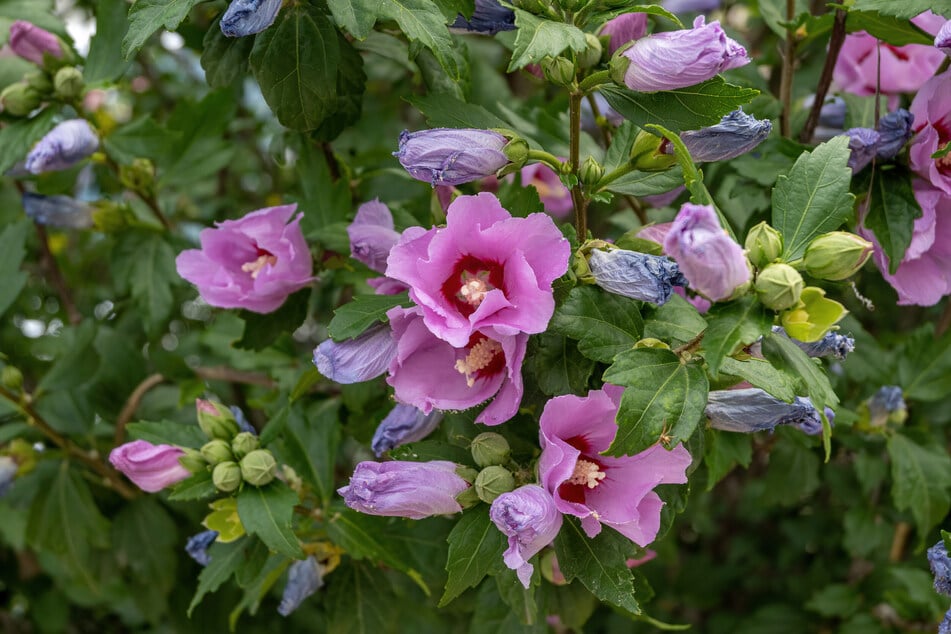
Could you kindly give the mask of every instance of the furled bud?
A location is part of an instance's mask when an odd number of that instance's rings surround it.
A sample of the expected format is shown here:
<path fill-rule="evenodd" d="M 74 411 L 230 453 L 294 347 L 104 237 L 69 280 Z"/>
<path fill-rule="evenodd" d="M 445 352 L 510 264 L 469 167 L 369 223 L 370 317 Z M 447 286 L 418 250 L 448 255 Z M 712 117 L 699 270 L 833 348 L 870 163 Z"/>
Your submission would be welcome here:
<path fill-rule="evenodd" d="M 558 86 L 566 87 L 571 85 L 574 81 L 575 77 L 575 69 L 574 65 L 570 60 L 560 57 L 546 57 L 540 63 L 545 79 Z"/>
<path fill-rule="evenodd" d="M 220 24 L 220 28 L 223 34 L 228 37 L 242 37 L 258 33 L 270 27 L 276 19 L 282 5 L 282 0 L 233 0 L 223 15 Z"/>
<path fill-rule="evenodd" d="M 502 31 L 515 30 L 515 14 L 513 10 L 500 4 L 498 0 L 476 0 L 471 18 L 467 19 L 460 13 L 450 27 L 451 32 L 464 34 L 469 33 L 492 35 Z"/>
<path fill-rule="evenodd" d="M 506 157 L 513 163 L 518 166 L 524 165 L 528 158 L 529 146 L 526 140 L 519 137 L 509 140 L 502 150 Z"/>
<path fill-rule="evenodd" d="M 816 238 L 807 246 L 803 260 L 807 273 L 816 278 L 833 281 L 837 281 L 845 279 L 856 273 L 865 263 L 873 253 L 873 245 L 859 236 L 848 232 L 837 231 L 825 234 Z"/>
<path fill-rule="evenodd" d="M 241 432 L 235 436 L 231 443 L 231 449 L 235 457 L 240 460 L 259 447 L 260 442 L 257 436 L 250 432 Z"/>
<path fill-rule="evenodd" d="M 868 165 L 877 155 L 879 151 L 879 145 L 881 137 L 878 132 L 869 128 L 858 128 L 847 129 L 844 134 L 849 137 L 849 148 L 851 152 L 848 162 L 848 166 L 852 169 L 853 173 L 858 173 Z"/>
<path fill-rule="evenodd" d="M 37 70 L 23 75 L 23 80 L 31 87 L 43 94 L 47 94 L 53 91 L 53 83 L 49 74 L 42 70 Z"/>
<path fill-rule="evenodd" d="M 586 33 L 585 36 L 587 46 L 585 50 L 577 54 L 577 62 L 580 68 L 585 69 L 591 68 L 597 65 L 601 59 L 603 51 L 600 40 L 594 34 Z"/>
<path fill-rule="evenodd" d="M 11 115 L 20 117 L 28 115 L 42 103 L 42 98 L 41 93 L 24 81 L 20 81 L 9 85 L 0 94 L 0 105 L 3 111 Z"/>
<path fill-rule="evenodd" d="M 499 434 L 492 432 L 485 432 L 476 436 L 471 443 L 470 448 L 474 460 L 478 466 L 485 467 L 504 464 L 508 459 L 510 455 L 510 448 L 509 444 L 505 438 Z"/>
<path fill-rule="evenodd" d="M 630 154 L 630 160 L 636 169 L 642 171 L 664 171 L 676 164 L 676 157 L 663 151 L 662 146 L 666 141 L 662 138 L 642 130 L 635 137 Z"/>
<path fill-rule="evenodd" d="M 182 448 L 183 454 L 178 459 L 180 465 L 187 469 L 190 473 L 195 474 L 206 470 L 209 465 L 201 452 L 190 448 Z"/>
<path fill-rule="evenodd" d="M 23 373 L 17 368 L 10 365 L 5 365 L 0 373 L 0 383 L 11 390 L 18 391 L 22 388 L 23 382 Z"/>
<path fill-rule="evenodd" d="M 196 406 L 198 422 L 201 429 L 209 439 L 220 439 L 230 441 L 239 431 L 238 425 L 232 412 L 220 403 L 196 398 Z"/>
<path fill-rule="evenodd" d="M 71 119 L 59 123 L 51 130 L 30 150 L 25 160 L 25 168 L 34 175 L 46 172 L 67 169 L 93 154 L 99 148 L 99 138 L 95 130 L 84 119 Z"/>
<path fill-rule="evenodd" d="M 579 177 L 583 185 L 589 187 L 593 187 L 599 182 L 603 175 L 603 168 L 600 163 L 591 156 L 588 156 L 581 164 L 579 172 Z"/>
<path fill-rule="evenodd" d="M 914 116 L 907 110 L 900 108 L 884 116 L 878 121 L 877 130 L 880 136 L 877 151 L 877 158 L 886 160 L 893 158 L 901 151 L 905 144 L 914 134 L 913 128 Z"/>
<path fill-rule="evenodd" d="M 777 311 L 781 311 L 795 306 L 799 299 L 804 285 L 801 275 L 790 265 L 782 263 L 773 263 L 761 270 L 757 276 L 754 288 L 761 302 L 767 307 Z"/>
<path fill-rule="evenodd" d="M 211 465 L 216 465 L 220 463 L 234 461 L 235 457 L 232 452 L 228 441 L 221 439 L 214 439 L 203 445 L 200 451 L 201 456 Z"/>
<path fill-rule="evenodd" d="M 675 286 L 686 286 L 687 282 L 680 270 L 676 262 L 666 257 L 653 255 L 620 249 L 605 251 L 593 249 L 586 264 L 595 284 L 609 292 L 658 305 L 663 305 L 669 300 Z"/>
<path fill-rule="evenodd" d="M 240 462 L 240 471 L 241 475 L 245 481 L 254 486 L 263 486 L 269 483 L 273 480 L 277 470 L 277 463 L 270 451 L 260 449 L 249 452 Z"/>
<path fill-rule="evenodd" d="M 942 26 L 935 37 L 934 46 L 951 58 L 951 20 L 947 20 Z"/>
<path fill-rule="evenodd" d="M 700 129 L 681 132 L 680 136 L 695 162 L 712 162 L 732 159 L 752 150 L 768 137 L 773 127 L 769 119 L 759 120 L 739 109 L 722 117 L 721 123 Z M 673 153 L 672 147 L 664 146 L 668 153 Z"/>
<path fill-rule="evenodd" d="M 57 36 L 27 21 L 17 20 L 10 26 L 9 35 L 9 46 L 16 55 L 26 60 L 42 66 L 46 56 L 55 59 L 60 59 L 67 56 L 67 49 Z"/>
<path fill-rule="evenodd" d="M 338 342 L 328 339 L 321 343 L 314 351 L 314 364 L 322 375 L 339 383 L 350 384 L 370 380 L 384 373 L 397 352 L 396 343 L 392 335 L 392 329 L 387 325 L 378 324 L 372 327 L 354 339 Z"/>
<path fill-rule="evenodd" d="M 781 234 L 764 221 L 751 228 L 746 237 L 745 246 L 749 259 L 757 269 L 762 269 L 779 257 L 783 248 L 783 240 Z"/>
<path fill-rule="evenodd" d="M 65 100 L 71 100 L 80 96 L 84 87 L 82 72 L 75 67 L 71 66 L 65 66 L 57 71 L 53 79 L 54 94 L 59 98 Z"/>
<path fill-rule="evenodd" d="M 405 131 L 400 135 L 398 151 L 394 154 L 412 177 L 435 185 L 457 185 L 481 179 L 494 174 L 510 162 L 502 150 L 508 142 L 505 136 L 490 130 L 470 129 L 436 128 L 412 133 Z"/>
<path fill-rule="evenodd" d="M 232 461 L 217 463 L 212 473 L 212 478 L 214 486 L 219 490 L 226 493 L 232 492 L 238 489 L 242 481 L 242 476 L 241 469 L 238 464 Z"/>
<path fill-rule="evenodd" d="M 488 466 L 481 471 L 476 479 L 474 486 L 476 492 L 478 496 L 482 501 L 490 504 L 498 497 L 504 493 L 511 491 L 515 488 L 515 482 L 512 473 L 500 466 Z"/>
<path fill-rule="evenodd" d="M 883 431 L 889 423 L 897 426 L 903 424 L 907 418 L 907 406 L 904 400 L 902 389 L 898 386 L 883 386 L 870 398 L 861 404 L 858 409 L 859 419 L 856 423 L 856 428 L 866 431 Z"/>

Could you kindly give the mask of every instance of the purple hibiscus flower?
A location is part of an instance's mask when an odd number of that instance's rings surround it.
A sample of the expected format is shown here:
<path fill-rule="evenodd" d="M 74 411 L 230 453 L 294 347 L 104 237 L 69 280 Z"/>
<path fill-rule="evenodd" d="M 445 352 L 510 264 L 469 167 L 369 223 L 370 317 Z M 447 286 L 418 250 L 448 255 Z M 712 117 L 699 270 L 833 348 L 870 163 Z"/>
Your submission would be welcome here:
<path fill-rule="evenodd" d="M 503 555 L 503 560 L 507 567 L 515 571 L 521 583 L 527 590 L 535 567 L 528 560 L 553 541 L 562 526 L 562 515 L 558 510 L 551 495 L 540 486 L 532 484 L 523 486 L 513 491 L 502 494 L 491 503 L 490 517 L 493 522 L 508 538 L 508 548 Z"/>
<path fill-rule="evenodd" d="M 185 454 L 182 449 L 169 445 L 155 445 L 143 440 L 136 440 L 115 448 L 110 452 L 109 460 L 114 467 L 125 475 L 141 489 L 147 492 L 156 492 L 187 478 L 192 474 L 179 463 L 179 458 Z"/>
<path fill-rule="evenodd" d="M 337 490 L 350 508 L 366 514 L 384 516 L 398 516 L 419 519 L 431 516 L 461 512 L 461 505 L 455 500 L 456 496 L 471 485 L 456 473 L 457 464 L 446 461 L 414 462 L 394 461 L 379 463 L 365 460 L 357 465 L 348 485 Z"/>
<path fill-rule="evenodd" d="M 946 155 L 936 159 L 931 158 L 932 154 L 951 141 L 951 70 L 926 81 L 911 103 L 910 111 L 913 116 L 913 129 L 917 134 L 910 147 L 909 154 L 911 168 L 923 178 L 929 180 L 934 187 L 940 190 L 946 195 L 951 195 L 951 156 Z"/>

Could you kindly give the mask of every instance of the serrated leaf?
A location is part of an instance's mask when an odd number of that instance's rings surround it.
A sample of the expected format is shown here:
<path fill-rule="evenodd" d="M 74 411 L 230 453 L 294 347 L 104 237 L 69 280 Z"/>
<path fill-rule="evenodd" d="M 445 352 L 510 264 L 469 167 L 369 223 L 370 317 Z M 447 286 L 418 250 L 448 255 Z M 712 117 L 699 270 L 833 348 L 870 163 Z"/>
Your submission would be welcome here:
<path fill-rule="evenodd" d="M 814 450 L 810 447 L 782 437 L 770 453 L 768 470 L 764 479 L 764 492 L 762 499 L 764 504 L 788 506 L 798 504 L 801 499 L 812 494 L 820 485 L 819 471 L 820 461 Z M 788 429 L 775 432 L 786 435 L 802 433 L 797 430 Z"/>
<path fill-rule="evenodd" d="M 257 487 L 246 484 L 236 497 L 238 514 L 247 533 L 257 535 L 271 550 L 296 559 L 301 559 L 305 556 L 291 527 L 294 507 L 298 502 L 298 495 L 283 482 L 276 480 L 263 487 Z"/>
<path fill-rule="evenodd" d="M 877 11 L 849 10 L 846 24 L 847 33 L 863 31 L 893 46 L 901 46 L 912 44 L 934 46 L 934 38 L 923 32 L 906 19 L 898 19 L 893 16 L 889 16 Z"/>
<path fill-rule="evenodd" d="M 425 440 L 417 442 L 404 444 L 389 451 L 388 456 L 395 460 L 418 462 L 424 462 L 436 460 L 443 460 L 473 466 L 473 461 L 471 453 L 468 449 L 439 440 Z"/>
<path fill-rule="evenodd" d="M 555 547 L 559 568 L 569 582 L 578 579 L 593 594 L 601 600 L 621 608 L 633 614 L 640 614 L 641 610 L 636 600 L 632 573 L 625 562 L 633 553 L 632 542 L 612 529 L 605 528 L 593 540 L 587 537 L 576 518 L 566 515 L 561 529 L 555 541 Z"/>
<path fill-rule="evenodd" d="M 181 282 L 175 264 L 175 252 L 161 234 L 148 231 L 130 231 L 123 233 L 113 255 L 112 270 L 120 293 L 130 293 L 149 335 L 154 338 L 163 331 L 174 306 L 172 288 Z"/>
<path fill-rule="evenodd" d="M 750 102 L 759 94 L 758 90 L 729 84 L 719 76 L 697 85 L 676 90 L 651 93 L 639 93 L 620 86 L 604 86 L 599 90 L 611 106 L 627 120 L 640 127 L 650 123 L 662 122 L 665 127 L 675 132 L 698 129 L 707 126 L 718 124 L 723 116 Z"/>
<path fill-rule="evenodd" d="M 935 341 L 932 325 L 927 325 L 915 333 L 902 348 L 902 353 L 898 358 L 898 376 L 906 398 L 923 401 L 936 401 L 946 398 L 951 389 L 951 334 L 946 334 Z"/>
<path fill-rule="evenodd" d="M 604 454 L 613 456 L 634 455 L 662 441 L 665 446 L 673 446 L 689 439 L 702 418 L 707 399 L 709 384 L 705 373 L 699 365 L 692 363 L 682 363 L 680 358 L 669 350 L 654 348 L 640 348 L 619 354 L 604 374 L 604 382 L 625 387 L 617 416 L 618 431 L 613 442 Z"/>
<path fill-rule="evenodd" d="M 593 371 L 595 362 L 581 354 L 576 343 L 571 339 L 556 333 L 546 332 L 533 339 L 534 352 L 527 358 L 540 390 L 548 396 L 567 394 L 585 395 L 587 391 L 588 381 Z"/>
<path fill-rule="evenodd" d="M 176 484 L 172 489 L 168 499 L 171 501 L 191 501 L 204 499 L 212 497 L 218 494 L 218 490 L 214 485 L 211 471 L 206 470 L 198 473 Z"/>
<path fill-rule="evenodd" d="M 160 421 L 156 422 L 141 421 L 127 424 L 126 430 L 131 439 L 144 440 L 154 444 L 168 444 L 183 447 L 198 448 L 205 444 L 208 440 L 196 423 L 187 424 L 170 421 Z"/>
<path fill-rule="evenodd" d="M 753 296 L 746 296 L 736 301 L 725 304 L 717 304 L 707 314 L 706 319 L 708 326 L 705 332 L 701 348 L 705 360 L 713 377 L 718 375 L 722 361 L 734 352 L 738 346 L 751 344 L 769 331 L 773 318 Z"/>
<path fill-rule="evenodd" d="M 399 611 L 406 599 L 396 597 L 385 575 L 378 570 L 362 562 L 350 560 L 343 563 L 333 572 L 334 582 L 328 583 L 327 594 L 324 603 L 327 610 L 328 634 L 384 634 L 397 631 L 400 622 L 393 617 Z"/>
<path fill-rule="evenodd" d="M 200 63 L 205 72 L 206 81 L 213 88 L 223 88 L 231 85 L 239 78 L 243 79 L 247 75 L 249 68 L 249 58 L 256 39 L 254 35 L 234 38 L 225 36 L 220 29 L 220 16 L 210 26 L 204 37 Z"/>
<path fill-rule="evenodd" d="M 540 18 L 520 9 L 515 9 L 516 37 L 510 63 L 506 72 L 512 72 L 532 63 L 538 63 L 547 56 L 556 57 L 567 49 L 578 52 L 585 51 L 587 45 L 584 32 L 572 25 Z"/>
<path fill-rule="evenodd" d="M 506 547 L 506 538 L 490 520 L 488 505 L 479 505 L 464 512 L 448 537 L 449 548 L 446 566 L 448 577 L 444 593 L 439 602 L 439 608 L 446 605 L 468 588 L 476 586 L 490 571 L 499 569 L 502 565 L 502 553 Z"/>
<path fill-rule="evenodd" d="M 158 587 L 163 594 L 168 592 L 174 584 L 176 566 L 177 562 L 175 548 L 178 536 L 177 528 L 168 513 L 154 497 L 141 497 L 123 507 L 116 516 L 112 527 L 111 540 L 113 550 L 121 566 L 130 568 L 138 579 Z"/>
<path fill-rule="evenodd" d="M 946 17 L 951 17 L 951 6 L 946 3 L 937 3 L 932 0 L 903 0 L 899 3 L 892 0 L 857 0 L 852 6 L 852 10 L 869 11 L 875 11 L 881 14 L 895 17 L 909 19 L 929 10 Z"/>
<path fill-rule="evenodd" d="M 707 467 L 708 473 L 706 489 L 708 492 L 737 465 L 747 468 L 752 460 L 752 434 L 725 432 L 708 428 L 704 445 L 704 463 Z"/>
<path fill-rule="evenodd" d="M 170 130 L 154 121 L 151 116 L 145 116 L 118 128 L 103 138 L 103 146 L 108 155 L 118 163 L 126 165 L 131 164 L 136 158 L 147 157 L 152 160 L 158 165 L 167 165 L 181 141 L 181 132 Z"/>
<path fill-rule="evenodd" d="M 129 27 L 127 12 L 127 3 L 123 0 L 99 0 L 96 9 L 96 33 L 91 39 L 83 70 L 84 81 L 88 85 L 104 82 L 113 81 L 122 75 L 130 65 L 129 61 L 123 59 L 121 55 L 121 42 L 125 37 Z"/>
<path fill-rule="evenodd" d="M 383 0 L 335 0 L 328 4 L 336 23 L 347 31 L 356 39 L 363 40 L 367 38 L 379 15 Z"/>
<path fill-rule="evenodd" d="M 4 280 L 0 288 L 0 317 L 14 303 L 25 285 L 28 277 L 27 273 L 19 269 L 26 253 L 25 245 L 31 222 L 24 220 L 7 226 L 0 234 L 0 271 L 4 271 Z"/>
<path fill-rule="evenodd" d="M 787 337 L 770 333 L 764 337 L 762 345 L 763 353 L 767 360 L 777 368 L 789 374 L 808 395 L 811 401 L 818 411 L 822 412 L 825 406 L 834 408 L 839 402 L 827 376 L 823 371 L 820 366 Z"/>
<path fill-rule="evenodd" d="M 427 122 L 431 127 L 472 128 L 488 129 L 493 128 L 508 128 L 512 126 L 480 105 L 467 103 L 447 94 L 427 94 L 429 95 L 408 97 L 407 101 L 419 110 L 426 118 Z"/>
<path fill-rule="evenodd" d="M 946 516 L 951 508 L 951 460 L 944 448 L 936 445 L 921 445 L 902 434 L 895 434 L 888 439 L 887 450 L 892 463 L 892 496 L 896 509 L 904 511 L 910 511 L 915 519 L 922 541 L 932 528 Z"/>
<path fill-rule="evenodd" d="M 890 274 L 895 274 L 913 237 L 915 219 L 922 217 L 923 212 L 914 195 L 912 188 L 910 175 L 901 170 L 876 170 L 872 177 L 872 185 L 869 199 L 868 212 L 863 221 L 864 226 L 873 231 L 878 242 L 888 258 Z"/>
<path fill-rule="evenodd" d="M 853 171 L 846 165 L 850 155 L 848 136 L 840 136 L 818 146 L 811 152 L 803 152 L 787 175 L 780 175 L 773 190 L 772 199 L 773 208 L 771 225 L 781 233 L 784 243 L 782 258 L 786 261 L 792 261 L 802 257 L 808 244 L 819 235 L 836 229 L 851 215 L 854 197 L 849 191 Z"/>
<path fill-rule="evenodd" d="M 585 356 L 596 361 L 610 362 L 616 354 L 631 349 L 640 338 L 643 331 L 643 322 L 638 309 L 639 303 L 634 300 L 602 291 L 592 286 L 579 286 L 572 289 L 567 300 L 557 308 L 550 323 L 550 330 L 578 340 L 578 349 Z"/>
<path fill-rule="evenodd" d="M 24 160 L 27 154 L 34 144 L 42 138 L 54 125 L 54 119 L 57 113 L 57 108 L 47 108 L 31 119 L 21 119 L 8 124 L 0 129 L 0 170 L 0 174 L 4 174 L 18 162 Z"/>
<path fill-rule="evenodd" d="M 141 48 L 151 35 L 162 27 L 173 32 L 187 16 L 193 7 L 204 0 L 136 0 L 130 9 L 128 14 L 129 28 L 122 42 L 122 54 L 125 59 L 130 59 Z"/>
<path fill-rule="evenodd" d="M 723 359 L 720 369 L 721 374 L 739 377 L 745 380 L 755 387 L 763 390 L 775 397 L 790 403 L 796 395 L 794 388 L 794 381 L 785 373 L 779 371 L 768 362 L 754 358 L 743 361 L 728 357 Z"/>
<path fill-rule="evenodd" d="M 684 174 L 679 165 L 665 171 L 649 172 L 633 171 L 608 184 L 605 188 L 608 191 L 624 195 L 631 195 L 639 197 L 656 195 L 668 192 L 684 184 Z"/>
<path fill-rule="evenodd" d="M 659 339 L 671 344 L 681 344 L 690 341 L 706 328 L 707 323 L 694 306 L 681 296 L 677 295 L 672 295 L 666 304 L 655 308 L 652 312 L 645 313 L 644 332 L 644 337 Z"/>
<path fill-rule="evenodd" d="M 357 296 L 353 301 L 338 308 L 334 312 L 334 316 L 328 326 L 328 331 L 333 340 L 338 342 L 357 337 L 375 323 L 387 321 L 386 312 L 395 306 L 407 306 L 411 304 L 407 293 L 402 293 L 397 295 L 365 295 Z"/>
<path fill-rule="evenodd" d="M 288 414 L 280 436 L 281 442 L 281 457 L 300 475 L 302 479 L 314 488 L 325 506 L 334 496 L 333 478 L 337 447 L 340 441 L 339 400 L 329 399 L 317 403 L 307 410 L 306 415 L 302 415 L 297 408 L 292 408 Z"/>
<path fill-rule="evenodd" d="M 210 562 L 199 575 L 197 588 L 186 614 L 191 617 L 192 612 L 208 593 L 214 592 L 238 570 L 245 563 L 245 552 L 254 541 L 246 538 L 227 543 L 216 542 L 212 544 L 208 551 Z"/>
<path fill-rule="evenodd" d="M 425 0 L 382 0 L 379 12 L 380 17 L 395 20 L 410 42 L 418 42 L 430 50 L 451 79 L 458 82 L 464 77 L 452 50 L 454 45 L 445 17 L 432 2 Z"/>

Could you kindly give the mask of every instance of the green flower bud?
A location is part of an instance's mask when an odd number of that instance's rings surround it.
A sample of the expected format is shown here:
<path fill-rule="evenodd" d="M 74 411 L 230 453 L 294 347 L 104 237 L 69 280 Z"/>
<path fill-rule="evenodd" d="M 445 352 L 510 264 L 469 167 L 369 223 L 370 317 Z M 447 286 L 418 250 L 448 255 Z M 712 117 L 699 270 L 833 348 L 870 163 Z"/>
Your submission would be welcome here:
<path fill-rule="evenodd" d="M 76 68 L 72 66 L 66 66 L 58 70 L 55 75 L 53 80 L 54 94 L 58 97 L 64 100 L 71 100 L 77 98 L 82 94 L 84 87 L 84 83 L 82 73 Z"/>
<path fill-rule="evenodd" d="M 232 461 L 226 461 L 216 465 L 212 473 L 212 478 L 214 486 L 220 491 L 227 493 L 237 490 L 241 484 L 242 480 L 242 471 L 238 464 Z"/>
<path fill-rule="evenodd" d="M 96 230 L 105 233 L 115 233 L 125 229 L 133 224 L 136 221 L 134 212 L 126 205 L 103 199 L 93 203 L 92 218 L 93 224 Z"/>
<path fill-rule="evenodd" d="M 238 433 L 239 428 L 234 416 L 229 409 L 220 403 L 196 398 L 196 405 L 198 424 L 207 437 L 211 439 L 217 438 L 229 441 Z"/>
<path fill-rule="evenodd" d="M 547 57 L 542 60 L 540 65 L 546 80 L 558 86 L 566 87 L 573 84 L 575 77 L 575 68 L 573 63 L 569 60 L 563 57 Z"/>
<path fill-rule="evenodd" d="M 22 388 L 23 380 L 23 374 L 19 369 L 13 366 L 7 365 L 0 372 L 0 383 L 11 390 L 18 391 Z"/>
<path fill-rule="evenodd" d="M 53 88 L 53 84 L 49 76 L 46 72 L 39 70 L 26 74 L 23 79 L 26 83 L 40 93 L 45 94 L 52 92 Z"/>
<path fill-rule="evenodd" d="M 148 192 L 152 190 L 155 180 L 155 168 L 153 164 L 150 160 L 142 158 L 137 158 L 129 165 L 121 165 L 119 171 L 119 179 L 121 184 L 128 189 L 138 192 Z"/>
<path fill-rule="evenodd" d="M 214 439 L 203 445 L 200 451 L 201 456 L 211 465 L 216 465 L 220 463 L 234 461 L 235 458 L 231 450 L 230 444 L 226 441 L 221 439 Z"/>
<path fill-rule="evenodd" d="M 588 187 L 593 187 L 601 180 L 604 171 L 602 165 L 591 156 L 588 156 L 583 162 L 580 167 L 579 173 L 579 177 L 582 184 Z"/>
<path fill-rule="evenodd" d="M 603 52 L 601 43 L 597 36 L 586 32 L 585 37 L 587 46 L 585 50 L 577 55 L 577 62 L 580 68 L 585 69 L 592 68 L 600 62 Z"/>
<path fill-rule="evenodd" d="M 231 444 L 231 448 L 236 458 L 241 459 L 259 447 L 260 443 L 258 437 L 254 434 L 250 432 L 241 432 L 235 436 Z"/>
<path fill-rule="evenodd" d="M 840 303 L 825 297 L 825 290 L 815 287 L 807 287 L 802 290 L 799 302 L 792 308 L 782 313 L 780 317 L 781 325 L 789 336 L 804 342 L 811 342 L 820 340 L 829 329 L 846 315 L 848 311 Z"/>
<path fill-rule="evenodd" d="M 520 167 L 528 160 L 529 147 L 528 142 L 519 137 L 511 139 L 501 150 L 509 160 L 514 164 Z"/>
<path fill-rule="evenodd" d="M 844 280 L 858 271 L 870 257 L 873 251 L 873 244 L 859 236 L 848 232 L 838 231 L 822 235 L 814 239 L 806 248 L 803 263 L 808 274 L 820 279 L 835 281 Z"/>
<path fill-rule="evenodd" d="M 620 54 L 624 49 L 619 49 L 612 57 L 609 63 L 609 75 L 614 82 L 621 86 L 626 86 L 624 79 L 631 62 L 626 56 Z"/>
<path fill-rule="evenodd" d="M 277 463 L 270 451 L 261 449 L 250 451 L 240 462 L 240 469 L 241 475 L 245 481 L 254 486 L 260 487 L 269 483 L 274 479 L 277 469 Z"/>
<path fill-rule="evenodd" d="M 511 491 L 515 488 L 515 482 L 512 473 L 500 466 L 489 466 L 482 470 L 476 479 L 474 486 L 476 492 L 478 496 L 482 501 L 490 504 L 499 496 L 503 493 Z"/>
<path fill-rule="evenodd" d="M 493 432 L 485 432 L 476 436 L 471 442 L 470 449 L 474 460 L 478 466 L 483 467 L 503 464 L 508 460 L 510 453 L 510 446 L 506 439 L 502 436 Z"/>
<path fill-rule="evenodd" d="M 792 267 L 787 264 L 779 263 L 773 263 L 761 270 L 757 277 L 754 288 L 761 302 L 768 308 L 779 311 L 794 307 L 798 301 L 804 285 L 801 275 Z"/>
<path fill-rule="evenodd" d="M 23 81 L 19 81 L 8 86 L 0 94 L 0 105 L 4 111 L 11 115 L 20 117 L 29 115 L 31 112 L 41 105 L 42 99 L 40 92 Z"/>
<path fill-rule="evenodd" d="M 783 240 L 781 234 L 764 221 L 751 228 L 747 235 L 745 245 L 750 260 L 757 269 L 762 269 L 779 257 L 783 248 Z"/>
<path fill-rule="evenodd" d="M 662 144 L 665 140 L 648 132 L 641 130 L 635 138 L 630 155 L 630 159 L 636 169 L 642 171 L 664 171 L 676 164 L 676 157 L 672 154 L 666 154 L 660 150 Z"/>
<path fill-rule="evenodd" d="M 468 509 L 480 503 L 480 499 L 476 492 L 474 487 L 470 486 L 456 496 L 455 499 L 463 509 Z"/>
<path fill-rule="evenodd" d="M 179 463 L 185 468 L 193 474 L 196 474 L 205 470 L 206 470 L 209 465 L 201 452 L 190 448 L 182 448 L 184 454 L 179 459 Z"/>

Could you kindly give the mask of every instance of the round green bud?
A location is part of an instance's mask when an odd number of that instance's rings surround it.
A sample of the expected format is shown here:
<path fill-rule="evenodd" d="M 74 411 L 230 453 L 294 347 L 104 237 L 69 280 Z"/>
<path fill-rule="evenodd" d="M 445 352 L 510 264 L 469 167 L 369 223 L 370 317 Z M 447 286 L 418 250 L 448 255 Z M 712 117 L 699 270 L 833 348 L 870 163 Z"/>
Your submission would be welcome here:
<path fill-rule="evenodd" d="M 873 251 L 872 243 L 852 233 L 839 231 L 824 234 L 816 238 L 807 246 L 803 259 L 803 263 L 808 274 L 819 279 L 834 281 L 843 280 L 853 275 L 867 262 Z"/>
<path fill-rule="evenodd" d="M 231 446 L 227 441 L 220 439 L 213 439 L 201 447 L 200 454 L 209 464 L 214 465 L 224 462 L 234 461 L 235 458 L 231 450 Z"/>
<path fill-rule="evenodd" d="M 476 436 L 471 442 L 470 449 L 474 460 L 478 466 L 485 467 L 504 464 L 508 460 L 510 453 L 510 448 L 509 444 L 505 438 L 499 434 L 492 432 L 485 432 Z"/>
<path fill-rule="evenodd" d="M 630 154 L 630 160 L 636 169 L 642 171 L 664 171 L 676 164 L 676 157 L 672 154 L 666 154 L 660 150 L 665 139 L 645 131 L 641 130 L 635 138 Z"/>
<path fill-rule="evenodd" d="M 750 260 L 757 269 L 762 269 L 779 257 L 783 249 L 783 240 L 781 234 L 764 221 L 751 228 L 745 240 L 745 246 Z"/>
<path fill-rule="evenodd" d="M 205 470 L 206 470 L 209 464 L 201 453 L 202 452 L 189 448 L 182 448 L 184 454 L 177 459 L 181 465 L 194 475 Z"/>
<path fill-rule="evenodd" d="M 41 70 L 39 70 L 26 74 L 23 78 L 29 86 L 33 88 L 39 92 L 44 94 L 52 92 L 53 88 L 53 83 L 49 75 L 45 72 Z"/>
<path fill-rule="evenodd" d="M 597 36 L 587 33 L 585 36 L 587 46 L 585 50 L 577 55 L 577 61 L 580 68 L 585 69 L 592 68 L 600 62 L 603 52 L 601 42 Z"/>
<path fill-rule="evenodd" d="M 20 81 L 7 86 L 0 94 L 0 106 L 2 106 L 3 111 L 11 115 L 20 117 L 28 115 L 42 104 L 42 97 L 39 91 L 27 84 L 26 82 Z"/>
<path fill-rule="evenodd" d="M 526 140 L 519 137 L 514 137 L 501 150 L 510 161 L 516 165 L 521 166 L 528 160 L 529 146 Z"/>
<path fill-rule="evenodd" d="M 239 459 L 244 457 L 259 447 L 260 443 L 258 437 L 254 434 L 250 432 L 241 432 L 235 436 L 231 443 L 231 448 L 235 456 Z"/>
<path fill-rule="evenodd" d="M 69 65 L 58 70 L 55 75 L 53 80 L 54 94 L 58 97 L 64 100 L 71 100 L 81 96 L 84 88 L 84 83 L 82 73 L 75 67 Z"/>
<path fill-rule="evenodd" d="M 482 501 L 490 504 L 498 497 L 502 494 L 511 491 L 515 488 L 515 482 L 512 473 L 500 466 L 489 466 L 482 470 L 476 479 L 474 486 L 477 495 Z"/>
<path fill-rule="evenodd" d="M 241 484 L 242 480 L 242 471 L 238 464 L 231 461 L 216 464 L 212 473 L 212 478 L 214 486 L 220 491 L 227 493 L 237 490 Z"/>
<path fill-rule="evenodd" d="M 575 77 L 575 69 L 574 64 L 569 60 L 561 56 L 553 58 L 548 56 L 542 60 L 540 65 L 546 80 L 558 86 L 566 87 L 571 85 L 574 81 Z"/>
<path fill-rule="evenodd" d="M 240 462 L 240 469 L 241 475 L 245 481 L 254 486 L 263 486 L 269 483 L 274 479 L 277 469 L 277 463 L 270 451 L 261 449 L 257 449 L 247 454 Z"/>
<path fill-rule="evenodd" d="M 0 383 L 6 387 L 13 390 L 18 391 L 22 388 L 23 382 L 23 374 L 19 369 L 13 366 L 7 365 L 0 372 Z"/>
<path fill-rule="evenodd" d="M 93 203 L 92 220 L 96 230 L 105 233 L 114 233 L 125 229 L 134 223 L 136 219 L 134 214 L 126 203 L 117 203 L 106 199 L 102 199 Z"/>
<path fill-rule="evenodd" d="M 582 163 L 579 170 L 579 177 L 582 184 L 588 187 L 594 187 L 602 178 L 604 170 L 600 163 L 591 156 L 588 156 Z"/>
<path fill-rule="evenodd" d="M 772 263 L 759 272 L 754 287 L 758 297 L 765 306 L 776 311 L 781 311 L 795 306 L 799 300 L 804 284 L 801 275 L 791 265 L 780 263 Z"/>
<path fill-rule="evenodd" d="M 120 183 L 125 187 L 133 191 L 140 192 L 145 192 L 150 191 L 154 184 L 155 180 L 155 169 L 154 165 L 150 160 L 142 158 L 136 158 L 130 165 L 120 165 L 119 176 Z"/>
<path fill-rule="evenodd" d="M 198 424 L 209 439 L 221 439 L 229 441 L 240 431 L 234 416 L 230 410 L 220 403 L 201 399 L 196 399 L 196 405 Z"/>

